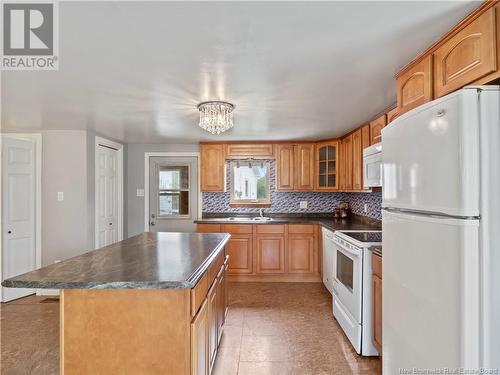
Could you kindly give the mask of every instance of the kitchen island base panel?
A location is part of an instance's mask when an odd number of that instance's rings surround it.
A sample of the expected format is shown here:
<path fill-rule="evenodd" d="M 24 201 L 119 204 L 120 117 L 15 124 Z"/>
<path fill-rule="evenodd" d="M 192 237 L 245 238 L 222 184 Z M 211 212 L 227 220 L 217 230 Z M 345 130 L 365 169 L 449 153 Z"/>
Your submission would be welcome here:
<path fill-rule="evenodd" d="M 112 374 L 190 374 L 190 326 L 191 320 L 190 289 L 150 290 L 91 290 L 70 289 L 61 291 L 60 318 L 60 373 L 65 375 Z"/>

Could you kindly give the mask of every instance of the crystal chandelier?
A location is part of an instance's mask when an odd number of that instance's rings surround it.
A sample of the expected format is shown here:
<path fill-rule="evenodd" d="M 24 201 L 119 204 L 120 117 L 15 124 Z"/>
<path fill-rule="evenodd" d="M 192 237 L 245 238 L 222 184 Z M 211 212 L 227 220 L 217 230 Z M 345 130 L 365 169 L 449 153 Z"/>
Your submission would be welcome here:
<path fill-rule="evenodd" d="M 233 113 L 234 106 L 230 103 L 222 101 L 207 101 L 199 104 L 198 108 L 200 112 L 200 117 L 199 126 L 205 130 L 213 134 L 219 134 L 233 127 Z"/>

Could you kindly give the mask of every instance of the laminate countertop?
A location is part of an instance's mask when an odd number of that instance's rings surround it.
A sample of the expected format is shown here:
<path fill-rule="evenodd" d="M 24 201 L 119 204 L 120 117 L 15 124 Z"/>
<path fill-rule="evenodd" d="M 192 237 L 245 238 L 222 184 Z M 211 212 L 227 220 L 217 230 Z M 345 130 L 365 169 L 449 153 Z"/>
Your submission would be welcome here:
<path fill-rule="evenodd" d="M 332 231 L 343 230 L 381 230 L 381 222 L 377 220 L 355 215 L 347 219 L 336 219 L 331 217 L 321 216 L 311 216 L 305 215 L 303 216 L 272 216 L 272 221 L 261 221 L 251 220 L 251 216 L 248 220 L 242 220 L 242 217 L 238 217 L 238 220 L 229 220 L 231 216 L 223 217 L 206 217 L 196 220 L 195 223 L 204 224 L 260 224 L 264 225 L 275 224 L 318 224 Z"/>
<path fill-rule="evenodd" d="M 8 279 L 2 282 L 4 287 L 25 288 L 71 289 L 148 289 L 193 288 L 213 260 L 223 249 L 230 237 L 227 233 L 213 233 L 208 234 L 194 233 L 165 233 L 147 232 L 141 234 L 100 249 Z"/>

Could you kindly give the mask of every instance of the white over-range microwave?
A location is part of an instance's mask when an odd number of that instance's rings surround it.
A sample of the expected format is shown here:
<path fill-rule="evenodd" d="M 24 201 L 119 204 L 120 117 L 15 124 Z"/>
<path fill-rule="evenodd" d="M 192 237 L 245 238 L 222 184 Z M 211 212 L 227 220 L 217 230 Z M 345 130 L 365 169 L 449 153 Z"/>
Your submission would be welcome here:
<path fill-rule="evenodd" d="M 378 143 L 363 149 L 363 184 L 364 189 L 367 189 L 375 187 L 382 187 L 382 144 Z"/>

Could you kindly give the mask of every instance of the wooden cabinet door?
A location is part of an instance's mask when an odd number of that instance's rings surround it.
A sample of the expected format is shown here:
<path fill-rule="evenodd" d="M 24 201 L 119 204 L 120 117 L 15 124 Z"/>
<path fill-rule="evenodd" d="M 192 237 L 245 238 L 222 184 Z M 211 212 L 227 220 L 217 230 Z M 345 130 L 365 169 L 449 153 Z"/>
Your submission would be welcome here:
<path fill-rule="evenodd" d="M 352 186 L 353 190 L 363 190 L 363 158 L 362 135 L 362 130 L 361 128 L 352 134 Z"/>
<path fill-rule="evenodd" d="M 226 251 L 229 255 L 228 268 L 228 274 L 249 274 L 253 273 L 253 250 L 252 245 L 253 239 L 251 234 L 232 234 L 230 239 L 226 247 Z"/>
<path fill-rule="evenodd" d="M 316 162 L 315 166 L 316 170 L 315 183 L 315 189 L 321 191 L 337 191 L 339 188 L 339 178 L 338 174 L 339 158 L 339 141 L 331 141 L 329 142 L 323 142 L 317 143 L 315 148 L 316 158 Z"/>
<path fill-rule="evenodd" d="M 397 107 L 387 112 L 387 124 L 389 124 L 394 120 L 400 115 L 398 107 Z"/>
<path fill-rule="evenodd" d="M 262 235 L 260 236 L 256 236 L 256 255 L 257 265 L 256 274 L 280 274 L 285 272 L 285 241 L 284 236 L 274 235 Z"/>
<path fill-rule="evenodd" d="M 338 175 L 339 183 L 338 181 L 339 190 L 343 191 L 345 190 L 346 172 L 345 148 L 345 146 L 344 139 L 339 142 L 339 147 L 338 158 L 339 156 L 338 165 Z"/>
<path fill-rule="evenodd" d="M 403 73 L 397 77 L 397 110 L 400 115 L 414 108 L 432 100 L 433 96 L 432 79 L 433 81 L 432 58 L 432 54 L 419 61 L 410 67 Z M 388 118 L 388 123 L 392 122 L 392 118 Z"/>
<path fill-rule="evenodd" d="M 372 279 L 373 283 L 372 287 L 373 297 L 373 322 L 372 320 L 373 328 L 373 343 L 376 348 L 381 355 L 382 341 L 382 279 L 376 275 L 372 275 Z"/>
<path fill-rule="evenodd" d="M 344 146 L 343 154 L 345 159 L 343 164 L 344 166 L 344 190 L 353 190 L 353 138 L 352 134 L 351 134 L 343 139 L 343 148 Z"/>
<path fill-rule="evenodd" d="M 208 314 L 208 338 L 209 368 L 212 368 L 216 358 L 218 342 L 218 316 L 217 293 L 217 280 L 215 280 L 207 294 Z"/>
<path fill-rule="evenodd" d="M 191 375 L 209 375 L 209 361 L 208 338 L 208 315 L 207 300 L 205 300 L 197 314 L 194 318 L 191 324 Z"/>
<path fill-rule="evenodd" d="M 366 149 L 365 148 L 370 146 L 371 144 L 370 128 L 370 124 L 368 122 L 366 125 L 362 126 L 361 130 L 362 132 L 362 149 Z"/>
<path fill-rule="evenodd" d="M 287 252 L 288 258 L 288 272 L 296 274 L 312 274 L 314 271 L 314 235 L 305 235 L 295 234 L 293 235 L 289 235 L 288 240 Z"/>
<path fill-rule="evenodd" d="M 217 345 L 219 345 L 222 336 L 223 330 L 224 321 L 225 313 L 225 274 L 224 270 L 225 266 L 223 264 L 217 276 Z"/>
<path fill-rule="evenodd" d="M 274 145 L 269 143 L 265 144 L 236 143 L 234 144 L 226 144 L 226 157 L 230 159 L 245 159 L 250 158 L 265 159 L 269 159 L 274 157 Z"/>
<path fill-rule="evenodd" d="M 300 191 L 314 191 L 314 144 L 298 144 L 295 148 L 295 159 L 296 163 L 295 174 L 295 181 L 296 183 L 295 190 Z"/>
<path fill-rule="evenodd" d="M 225 192 L 225 167 L 224 144 L 200 144 L 200 164 L 201 186 L 201 192 Z"/>
<path fill-rule="evenodd" d="M 496 29 L 495 20 L 495 8 L 490 8 L 464 28 L 451 37 L 434 52 L 434 98 L 442 96 L 466 85 L 496 70 L 497 66 L 496 55 L 496 47 L 497 49 L 495 34 Z"/>
<path fill-rule="evenodd" d="M 278 144 L 276 147 L 276 191 L 293 191 L 295 178 L 294 177 L 294 146 L 290 144 Z"/>
<path fill-rule="evenodd" d="M 386 125 L 387 124 L 386 119 L 386 114 L 381 115 L 381 116 L 370 122 L 370 138 L 371 136 L 370 144 L 372 145 L 381 142 L 381 131 Z"/>

